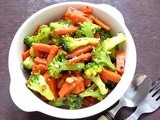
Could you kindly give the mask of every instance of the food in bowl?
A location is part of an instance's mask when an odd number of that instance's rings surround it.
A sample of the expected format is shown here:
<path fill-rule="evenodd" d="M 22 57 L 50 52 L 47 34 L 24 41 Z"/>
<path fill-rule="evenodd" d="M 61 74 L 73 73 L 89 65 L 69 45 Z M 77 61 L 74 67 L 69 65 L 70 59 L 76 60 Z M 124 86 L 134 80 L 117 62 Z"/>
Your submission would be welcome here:
<path fill-rule="evenodd" d="M 23 60 L 22 64 L 23 68 L 28 74 L 26 85 L 32 92 L 42 100 L 48 104 L 58 107 L 68 109 L 78 109 L 88 107 L 93 105 L 105 99 L 106 96 L 113 90 L 117 83 L 121 80 L 121 76 L 123 75 L 125 66 L 125 51 L 118 46 L 124 42 L 125 42 L 126 38 L 125 34 L 121 32 L 118 33 L 114 36 L 111 35 L 110 31 L 112 28 L 104 23 L 99 19 L 92 13 L 92 7 L 86 6 L 77 9 L 73 7 L 69 7 L 65 13 L 60 19 L 44 24 L 39 25 L 33 34 L 27 35 L 24 39 L 24 43 L 26 46 L 26 50 L 22 54 L 22 58 Z"/>
<path fill-rule="evenodd" d="M 107 109 L 117 102 L 120 98 L 125 92 L 129 86 L 132 80 L 135 71 L 136 65 L 136 51 L 133 39 L 130 33 L 125 24 L 124 19 L 122 15 L 115 7 L 105 4 L 95 4 L 83 2 L 63 2 L 65 3 L 60 3 L 48 6 L 37 12 L 28 18 L 17 31 L 13 39 L 12 43 L 10 47 L 8 63 L 10 76 L 10 94 L 13 101 L 17 107 L 24 111 L 29 112 L 38 111 L 47 115 L 60 118 L 71 119 L 75 119 L 87 117 L 97 114 Z M 108 92 L 107 96 L 101 101 L 89 107 L 85 107 L 82 109 L 78 109 L 74 110 L 58 108 L 51 105 L 47 104 L 40 99 L 44 99 L 46 102 L 46 98 L 41 95 L 37 97 L 31 90 L 26 87 L 26 82 L 29 78 L 22 68 L 22 53 L 27 50 L 24 42 L 24 38 L 29 35 L 33 35 L 34 31 L 36 31 L 37 26 L 46 24 L 47 23 L 55 22 L 61 19 L 66 12 L 69 7 L 72 7 L 78 9 L 82 7 L 85 7 L 88 6 L 92 8 L 92 14 L 95 16 L 106 25 L 110 27 L 109 33 L 113 36 L 117 36 L 118 32 L 124 33 L 126 38 L 125 42 L 118 45 L 125 53 L 125 71 L 121 77 L 121 79 L 111 92 Z M 16 69 L 16 75 L 15 72 L 15 67 Z"/>

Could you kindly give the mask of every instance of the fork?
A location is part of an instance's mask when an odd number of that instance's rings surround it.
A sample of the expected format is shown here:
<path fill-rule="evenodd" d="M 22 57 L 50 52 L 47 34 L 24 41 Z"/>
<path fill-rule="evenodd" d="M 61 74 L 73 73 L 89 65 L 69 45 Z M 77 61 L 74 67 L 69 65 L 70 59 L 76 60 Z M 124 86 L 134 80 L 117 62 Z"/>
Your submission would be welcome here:
<path fill-rule="evenodd" d="M 134 113 L 129 117 L 124 120 L 138 120 L 139 117 L 144 113 L 149 113 L 153 112 L 159 108 L 160 106 L 160 77 L 154 80 L 152 84 L 153 84 L 153 86 L 150 91 L 150 92 L 145 100 L 139 105 Z"/>

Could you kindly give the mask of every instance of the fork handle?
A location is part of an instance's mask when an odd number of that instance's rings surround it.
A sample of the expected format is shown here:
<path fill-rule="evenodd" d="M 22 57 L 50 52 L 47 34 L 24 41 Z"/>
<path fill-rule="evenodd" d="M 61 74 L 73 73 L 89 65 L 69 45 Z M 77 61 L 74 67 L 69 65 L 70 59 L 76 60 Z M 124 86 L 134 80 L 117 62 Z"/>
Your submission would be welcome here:
<path fill-rule="evenodd" d="M 138 120 L 138 119 L 142 114 L 141 110 L 139 109 L 138 108 L 140 107 L 137 107 L 136 111 L 133 113 L 127 118 L 124 120 Z"/>

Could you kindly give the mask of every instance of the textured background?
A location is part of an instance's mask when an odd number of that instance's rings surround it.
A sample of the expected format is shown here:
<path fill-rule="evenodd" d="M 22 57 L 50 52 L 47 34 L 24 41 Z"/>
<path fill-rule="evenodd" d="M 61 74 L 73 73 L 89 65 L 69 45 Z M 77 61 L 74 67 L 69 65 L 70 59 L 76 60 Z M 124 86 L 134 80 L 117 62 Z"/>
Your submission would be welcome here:
<path fill-rule="evenodd" d="M 114 6 L 120 10 L 124 16 L 126 24 L 132 35 L 134 39 L 136 46 L 138 58 L 137 59 L 137 66 L 136 73 L 141 73 L 147 75 L 153 79 L 160 75 L 160 16 L 160 0 L 80 0 L 83 1 L 95 3 L 102 3 L 109 4 Z M 28 113 L 24 112 L 17 108 L 10 98 L 9 89 L 10 78 L 8 70 L 8 62 L 7 64 L 9 48 L 13 38 L 16 32 L 23 22 L 31 15 L 37 11 L 49 5 L 62 2 L 68 1 L 70 0 L 0 0 L 0 120 L 61 120 L 56 118 L 50 117 L 41 113 L 37 112 Z M 118 113 L 115 120 L 120 120 L 125 118 L 131 114 L 135 110 L 130 108 L 122 108 Z M 140 117 L 140 120 L 160 120 L 160 109 L 151 114 L 145 114 Z M 102 113 L 99 114 L 83 120 L 96 120 Z"/>

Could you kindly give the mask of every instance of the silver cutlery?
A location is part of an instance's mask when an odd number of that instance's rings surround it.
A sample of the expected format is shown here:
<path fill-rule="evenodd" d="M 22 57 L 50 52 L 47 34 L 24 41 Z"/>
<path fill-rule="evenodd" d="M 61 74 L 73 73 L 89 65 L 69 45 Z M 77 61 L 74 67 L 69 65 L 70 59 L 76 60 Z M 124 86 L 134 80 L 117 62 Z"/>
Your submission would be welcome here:
<path fill-rule="evenodd" d="M 123 96 L 119 101 L 118 105 L 113 108 L 106 113 L 106 114 L 101 116 L 101 117 L 97 119 L 100 120 L 112 120 L 121 107 L 125 106 L 130 107 L 134 107 L 139 105 L 147 96 L 151 87 L 151 79 L 145 75 L 140 74 L 135 76 L 134 77 L 130 86 L 127 90 Z"/>
<path fill-rule="evenodd" d="M 124 120 L 138 120 L 139 117 L 144 113 L 149 113 L 153 112 L 159 108 L 160 106 L 160 76 L 157 80 L 156 78 L 155 85 L 151 88 L 150 92 L 145 100 L 138 106 L 136 110 L 131 116 Z"/>

